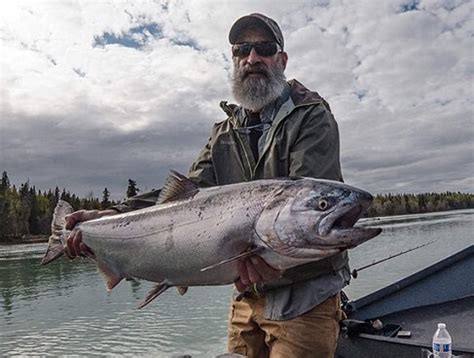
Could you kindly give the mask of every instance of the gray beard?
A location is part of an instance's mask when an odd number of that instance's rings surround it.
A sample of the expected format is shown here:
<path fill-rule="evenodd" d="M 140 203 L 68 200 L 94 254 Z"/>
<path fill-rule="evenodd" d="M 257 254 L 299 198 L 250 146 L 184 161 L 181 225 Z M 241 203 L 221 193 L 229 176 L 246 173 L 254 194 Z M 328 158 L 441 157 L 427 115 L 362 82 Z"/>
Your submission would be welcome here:
<path fill-rule="evenodd" d="M 232 93 L 237 102 L 247 109 L 254 111 L 258 111 L 278 98 L 284 91 L 286 84 L 286 80 L 283 67 L 279 62 L 270 68 L 267 68 L 264 64 L 248 65 L 241 68 L 238 67 L 238 63 L 234 60 L 234 67 L 232 81 Z M 251 76 L 247 77 L 247 72 L 258 72 L 265 75 L 255 78 Z"/>

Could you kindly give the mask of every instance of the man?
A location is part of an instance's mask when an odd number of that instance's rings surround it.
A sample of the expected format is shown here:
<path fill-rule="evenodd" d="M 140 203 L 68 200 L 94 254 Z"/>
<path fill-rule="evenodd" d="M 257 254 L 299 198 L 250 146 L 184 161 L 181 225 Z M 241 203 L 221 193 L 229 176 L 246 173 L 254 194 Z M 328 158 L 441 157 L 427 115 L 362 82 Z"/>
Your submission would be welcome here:
<path fill-rule="evenodd" d="M 237 20 L 230 30 L 229 39 L 232 46 L 233 71 L 232 92 L 239 105 L 234 105 L 221 102 L 221 107 L 229 118 L 214 125 L 209 141 L 190 168 L 189 177 L 201 186 L 222 185 L 258 179 L 294 176 L 308 176 L 342 181 L 339 157 L 339 138 L 337 126 L 328 105 L 316 92 L 312 92 L 295 80 L 286 82 L 284 72 L 288 59 L 281 30 L 275 21 L 261 14 L 251 14 Z M 342 312 L 340 308 L 340 292 L 349 278 L 346 252 L 321 261 L 300 266 L 281 273 L 269 266 L 258 255 L 239 263 L 240 279 L 234 284 L 241 294 L 234 297 L 229 317 L 228 351 L 254 357 L 334 357 Z M 82 211 L 74 213 L 68 218 L 68 228 L 72 228 L 76 222 L 96 217 L 144 207 L 155 204 L 159 190 L 132 198 L 126 203 L 107 211 L 100 212 Z M 68 241 L 69 255 L 88 254 L 90 250 L 82 243 L 79 232 L 72 235 Z"/>

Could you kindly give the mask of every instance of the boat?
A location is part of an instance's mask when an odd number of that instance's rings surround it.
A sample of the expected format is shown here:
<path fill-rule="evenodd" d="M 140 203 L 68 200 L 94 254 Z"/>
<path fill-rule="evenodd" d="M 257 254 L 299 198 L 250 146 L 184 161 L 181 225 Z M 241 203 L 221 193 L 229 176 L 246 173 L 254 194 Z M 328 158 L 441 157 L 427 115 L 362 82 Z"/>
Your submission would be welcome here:
<path fill-rule="evenodd" d="M 453 355 L 457 357 L 474 357 L 474 244 L 411 275 L 354 301 L 347 300 L 344 304 L 344 310 L 349 318 L 342 325 L 348 328 L 340 333 L 336 354 L 336 358 L 381 358 L 428 357 L 431 349 L 433 335 L 439 322 L 445 322 L 452 338 Z"/>

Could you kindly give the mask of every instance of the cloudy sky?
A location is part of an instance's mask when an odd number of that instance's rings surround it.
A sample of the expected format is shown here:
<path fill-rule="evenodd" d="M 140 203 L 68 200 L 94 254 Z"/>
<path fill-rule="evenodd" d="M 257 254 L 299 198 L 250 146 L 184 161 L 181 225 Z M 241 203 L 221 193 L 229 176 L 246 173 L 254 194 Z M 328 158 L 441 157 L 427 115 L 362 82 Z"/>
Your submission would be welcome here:
<path fill-rule="evenodd" d="M 59 186 L 81 195 L 92 193 L 99 197 L 106 186 L 116 200 L 124 196 L 128 178 L 134 178 L 142 190 L 160 187 L 170 168 L 184 172 L 207 140 L 212 124 L 226 118 L 217 105 L 222 100 L 232 101 L 229 84 L 231 65 L 227 35 L 231 25 L 238 17 L 253 12 L 262 12 L 274 18 L 282 28 L 289 59 L 287 78 L 296 78 L 328 100 L 340 126 L 342 163 L 345 181 L 373 192 L 474 191 L 474 132 L 473 103 L 474 43 L 473 4 L 468 0 L 411 0 L 225 1 L 221 0 L 183 1 L 120 1 L 13 0 L 0 2 L 0 170 L 8 172 L 11 182 L 17 184 L 28 180 L 41 189 Z"/>

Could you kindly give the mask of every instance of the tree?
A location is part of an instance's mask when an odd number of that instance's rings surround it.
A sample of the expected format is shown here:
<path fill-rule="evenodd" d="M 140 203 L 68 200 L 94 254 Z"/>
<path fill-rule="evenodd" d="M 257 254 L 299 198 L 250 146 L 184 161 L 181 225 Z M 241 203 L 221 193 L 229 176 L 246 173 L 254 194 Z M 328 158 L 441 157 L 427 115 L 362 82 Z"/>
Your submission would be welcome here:
<path fill-rule="evenodd" d="M 2 177 L 0 185 L 0 194 L 5 193 L 9 190 L 10 186 L 10 182 L 6 171 L 5 170 L 2 174 Z"/>
<path fill-rule="evenodd" d="M 109 200 L 110 196 L 110 192 L 108 190 L 106 186 L 103 192 L 103 195 L 101 203 L 101 208 L 104 209 L 108 208 L 111 204 Z"/>
<path fill-rule="evenodd" d="M 128 179 L 127 196 L 127 198 L 133 197 L 133 196 L 137 195 L 140 190 L 136 185 L 136 181 L 132 180 L 133 179 Z"/>
<path fill-rule="evenodd" d="M 6 171 L 3 171 L 2 178 L 0 184 L 0 240 L 5 237 L 6 237 L 8 232 L 9 222 L 10 203 L 8 199 L 8 193 L 10 188 L 10 184 L 8 176 Z"/>
<path fill-rule="evenodd" d="M 30 202 L 30 211 L 28 219 L 29 225 L 29 232 L 34 235 L 37 235 L 41 233 L 40 228 L 39 219 L 40 215 L 37 198 L 38 198 L 35 187 L 33 186 L 30 190 L 29 194 Z"/>

